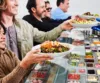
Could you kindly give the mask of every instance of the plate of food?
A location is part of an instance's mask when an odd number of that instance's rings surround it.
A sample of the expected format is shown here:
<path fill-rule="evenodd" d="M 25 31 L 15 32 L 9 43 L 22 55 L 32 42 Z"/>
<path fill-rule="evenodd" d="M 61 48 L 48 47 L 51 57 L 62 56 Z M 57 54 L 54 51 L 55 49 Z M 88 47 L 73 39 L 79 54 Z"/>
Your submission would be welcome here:
<path fill-rule="evenodd" d="M 87 12 L 81 15 L 79 15 L 80 17 L 88 19 L 94 19 L 92 18 L 96 19 L 94 18 L 99 18 L 100 16 L 99 14 L 93 14 L 89 12 Z"/>
<path fill-rule="evenodd" d="M 46 41 L 48 42 L 44 42 L 44 43 L 33 47 L 32 50 L 38 49 L 41 51 L 38 53 L 43 54 L 51 55 L 53 57 L 63 57 L 70 53 L 74 48 L 75 46 L 71 44 L 58 42 L 59 41 Z"/>
<path fill-rule="evenodd" d="M 93 26 L 97 26 L 98 24 L 98 22 L 94 20 L 95 21 L 89 20 L 91 19 L 86 19 L 79 17 L 75 19 L 71 22 L 71 24 L 73 27 L 82 28 L 89 28 Z"/>

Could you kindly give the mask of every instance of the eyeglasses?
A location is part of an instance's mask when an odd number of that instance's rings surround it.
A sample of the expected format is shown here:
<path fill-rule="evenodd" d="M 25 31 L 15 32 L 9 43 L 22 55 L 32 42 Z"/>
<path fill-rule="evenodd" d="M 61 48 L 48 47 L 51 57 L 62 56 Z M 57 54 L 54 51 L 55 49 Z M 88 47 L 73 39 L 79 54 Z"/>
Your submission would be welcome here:
<path fill-rule="evenodd" d="M 51 8 L 46 8 L 47 11 L 50 12 L 52 8 L 50 7 Z"/>

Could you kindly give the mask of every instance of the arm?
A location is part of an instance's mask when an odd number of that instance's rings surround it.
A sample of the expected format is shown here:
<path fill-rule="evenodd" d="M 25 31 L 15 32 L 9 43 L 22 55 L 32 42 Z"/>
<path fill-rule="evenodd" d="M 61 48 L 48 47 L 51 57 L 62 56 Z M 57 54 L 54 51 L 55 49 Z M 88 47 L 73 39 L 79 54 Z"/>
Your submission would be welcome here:
<path fill-rule="evenodd" d="M 40 31 L 36 28 L 35 28 L 30 24 L 27 22 L 22 20 L 18 20 L 18 22 L 20 26 L 23 31 L 28 33 L 30 37 L 33 37 L 33 41 L 41 43 L 48 40 L 56 40 L 59 35 L 60 35 L 63 30 L 71 30 L 73 28 L 70 24 L 70 20 L 64 22 L 57 27 L 56 26 L 53 30 L 46 32 Z M 25 35 L 25 34 L 24 33 L 24 35 Z M 27 34 L 26 33 L 26 35 L 27 35 Z"/>
<path fill-rule="evenodd" d="M 33 32 L 34 34 L 33 33 L 34 41 L 38 42 L 42 42 L 48 40 L 56 40 L 59 35 L 60 35 L 63 30 L 71 30 L 73 28 L 71 24 L 69 23 L 73 20 L 70 20 L 66 21 L 61 24 L 57 27 L 52 30 L 45 33 L 41 31 L 40 31 L 37 29 L 35 27 Z"/>
<path fill-rule="evenodd" d="M 70 16 L 66 19 L 62 19 L 64 20 L 59 19 L 61 20 L 56 20 L 49 18 L 43 18 L 43 21 L 46 21 L 50 23 L 54 23 L 59 25 L 60 24 L 67 20 L 70 20 L 71 18 L 71 16 Z"/>
<path fill-rule="evenodd" d="M 10 57 L 7 59 L 6 57 L 5 59 L 9 60 L 10 62 L 8 62 L 6 63 L 6 61 L 3 63 L 3 61 L 2 60 L 5 60 L 3 59 L 1 60 L 2 62 L 0 63 L 0 83 L 19 83 L 25 75 L 27 71 L 28 71 L 20 66 L 19 66 L 20 61 L 18 59 L 16 56 L 12 56 L 12 57 Z M 10 67 L 10 65 L 12 65 L 11 60 L 13 60 L 13 64 L 16 64 L 17 66 L 10 72 L 8 74 L 4 72 L 6 72 L 6 70 L 10 70 L 10 68 L 9 67 Z M 4 63 L 9 64 L 6 67 L 3 66 L 6 65 Z M 8 66 L 9 65 L 9 67 Z M 4 57 L 3 57 L 4 58 Z M 9 63 L 10 63 L 10 64 Z"/>
<path fill-rule="evenodd" d="M 46 31 L 45 32 L 49 31 L 53 29 L 57 26 L 59 25 L 56 23 L 52 23 L 44 21 L 42 22 L 36 19 L 35 19 L 24 17 L 23 19 L 27 21 L 29 23 L 34 27 L 35 27 L 40 30 L 42 31 Z"/>
<path fill-rule="evenodd" d="M 60 33 L 63 31 L 59 25 L 58 27 L 57 27 L 52 30 L 47 32 L 39 31 L 38 29 L 34 28 L 33 32 L 34 34 L 33 35 L 34 41 L 39 42 L 43 42 L 47 40 L 56 40 L 59 35 L 60 37 Z"/>
<path fill-rule="evenodd" d="M 24 69 L 18 65 L 12 72 L 7 75 L 5 75 L 3 70 L 2 69 L 1 67 L 0 69 L 0 83 L 19 83 L 25 75 L 27 70 Z"/>
<path fill-rule="evenodd" d="M 39 62 L 52 59 L 52 57 L 48 55 L 42 54 L 40 55 L 36 53 L 40 51 L 36 50 L 33 50 L 35 51 L 29 51 L 26 55 L 21 62 L 20 62 L 16 56 L 15 54 L 14 57 L 11 53 L 11 52 L 8 54 L 6 53 L 2 55 L 4 57 L 0 57 L 0 83 L 20 83 L 22 81 L 26 74 L 29 70 L 30 66 L 35 63 L 39 63 Z"/>

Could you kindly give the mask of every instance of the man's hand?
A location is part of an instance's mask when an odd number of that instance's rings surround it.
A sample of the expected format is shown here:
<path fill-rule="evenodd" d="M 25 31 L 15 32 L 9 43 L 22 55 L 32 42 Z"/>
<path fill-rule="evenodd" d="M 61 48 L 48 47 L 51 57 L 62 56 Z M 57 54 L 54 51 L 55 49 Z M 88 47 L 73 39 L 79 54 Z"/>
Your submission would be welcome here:
<path fill-rule="evenodd" d="M 73 29 L 73 25 L 72 27 L 71 22 L 74 20 L 73 19 L 65 21 L 60 25 L 62 30 L 69 30 Z"/>

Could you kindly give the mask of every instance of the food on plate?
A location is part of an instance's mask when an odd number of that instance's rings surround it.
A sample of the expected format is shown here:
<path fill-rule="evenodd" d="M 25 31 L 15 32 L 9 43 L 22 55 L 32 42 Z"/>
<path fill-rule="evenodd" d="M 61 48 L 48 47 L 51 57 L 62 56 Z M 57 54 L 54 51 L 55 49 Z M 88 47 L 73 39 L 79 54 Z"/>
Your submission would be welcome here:
<path fill-rule="evenodd" d="M 89 12 L 87 12 L 82 15 L 91 16 L 99 17 L 100 15 L 98 14 L 92 14 Z"/>
<path fill-rule="evenodd" d="M 75 80 L 79 80 L 80 79 L 80 75 L 78 74 L 68 74 L 68 79 L 70 79 L 71 81 L 71 79 Z"/>
<path fill-rule="evenodd" d="M 92 16 L 94 15 L 89 12 L 87 12 L 82 15 L 87 15 Z"/>
<path fill-rule="evenodd" d="M 88 81 L 97 82 L 98 79 L 97 76 L 93 75 L 88 75 L 87 79 Z"/>
<path fill-rule="evenodd" d="M 78 17 L 75 18 L 72 22 L 72 23 L 79 24 L 90 24 L 94 22 L 93 20 L 89 19 L 82 18 L 78 16 Z"/>
<path fill-rule="evenodd" d="M 64 52 L 69 50 L 69 47 L 66 46 L 59 42 L 55 41 L 54 42 L 52 41 L 48 41 L 42 44 L 41 45 L 41 52 L 44 53 L 55 53 Z"/>
<path fill-rule="evenodd" d="M 78 24 L 90 24 L 94 21 L 83 20 L 79 21 L 80 20 L 74 20 L 73 23 Z"/>

